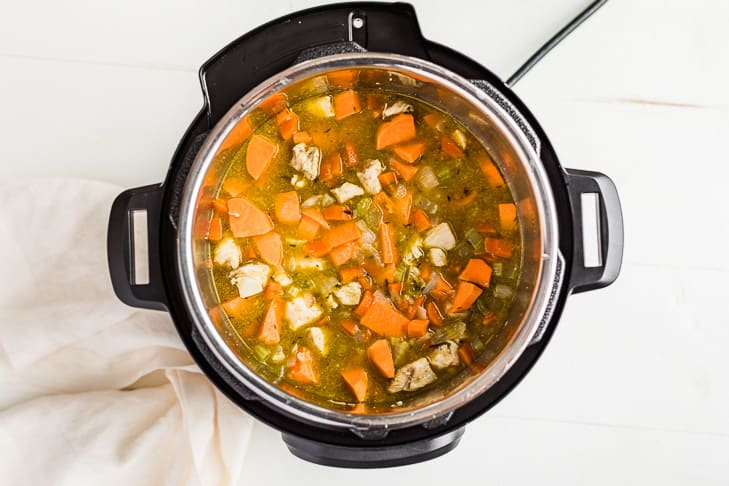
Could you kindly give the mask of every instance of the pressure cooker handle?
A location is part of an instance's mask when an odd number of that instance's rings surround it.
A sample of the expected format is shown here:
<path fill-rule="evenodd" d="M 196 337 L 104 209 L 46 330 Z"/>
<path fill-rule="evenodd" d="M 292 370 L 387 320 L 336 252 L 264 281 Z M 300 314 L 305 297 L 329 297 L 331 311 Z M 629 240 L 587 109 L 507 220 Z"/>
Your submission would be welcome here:
<path fill-rule="evenodd" d="M 623 225 L 622 212 L 616 187 L 610 178 L 601 173 L 571 169 L 565 169 L 567 185 L 571 204 L 574 233 L 574 246 L 572 268 L 569 285 L 572 292 L 576 293 L 608 286 L 617 279 L 622 262 L 623 250 Z"/>
<path fill-rule="evenodd" d="M 166 310 L 166 297 L 162 281 L 159 250 L 159 232 L 161 212 L 162 185 L 157 184 L 130 189 L 121 193 L 114 201 L 110 213 L 107 240 L 108 263 L 113 287 L 118 298 L 128 305 L 140 308 L 160 310 Z"/>

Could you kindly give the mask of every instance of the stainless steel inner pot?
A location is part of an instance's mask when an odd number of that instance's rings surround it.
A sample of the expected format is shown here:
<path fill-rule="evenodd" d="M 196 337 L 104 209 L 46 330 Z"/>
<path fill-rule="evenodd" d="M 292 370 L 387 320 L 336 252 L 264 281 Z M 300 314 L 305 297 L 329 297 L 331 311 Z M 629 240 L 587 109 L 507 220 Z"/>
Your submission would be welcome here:
<path fill-rule="evenodd" d="M 445 417 L 495 384 L 535 339 L 555 286 L 559 256 L 556 210 L 550 186 L 535 148 L 512 116 L 484 90 L 473 83 L 439 66 L 420 59 L 391 54 L 370 52 L 338 54 L 302 62 L 266 80 L 239 100 L 210 132 L 194 161 L 186 181 L 181 199 L 177 246 L 179 266 L 178 270 L 184 296 L 197 330 L 225 368 L 272 407 L 277 407 L 303 420 L 326 426 L 357 430 L 397 429 Z M 277 93 L 284 93 L 292 104 L 302 98 L 330 91 L 325 73 L 345 69 L 361 70 L 357 87 L 393 92 L 416 98 L 449 113 L 482 142 L 503 173 L 517 204 L 522 240 L 521 271 L 505 329 L 489 345 L 479 359 L 484 369 L 477 373 L 468 369 L 434 389 L 415 394 L 398 407 L 371 411 L 365 414 L 352 413 L 311 403 L 286 392 L 258 375 L 233 349 L 242 344 L 233 341 L 225 330 L 231 323 L 214 309 L 219 306 L 210 271 L 208 241 L 194 238 L 194 228 L 208 223 L 213 211 L 202 202 L 216 192 L 229 162 L 217 155 L 226 137 L 240 121 Z"/>

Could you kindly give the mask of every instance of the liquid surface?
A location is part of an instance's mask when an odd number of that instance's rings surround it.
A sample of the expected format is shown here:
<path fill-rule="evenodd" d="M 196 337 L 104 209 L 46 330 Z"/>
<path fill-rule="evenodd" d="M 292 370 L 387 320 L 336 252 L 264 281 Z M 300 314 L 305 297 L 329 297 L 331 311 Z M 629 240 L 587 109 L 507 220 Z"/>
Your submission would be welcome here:
<path fill-rule="evenodd" d="M 213 202 L 214 216 L 206 232 L 217 294 L 230 323 L 225 332 L 241 358 L 259 374 L 290 393 L 324 406 L 356 411 L 381 410 L 438 385 L 474 364 L 503 328 L 519 275 L 520 235 L 514 199 L 484 147 L 448 115 L 413 99 L 363 90 L 346 90 L 287 106 L 284 99 L 273 99 L 262 119 L 244 119 L 223 144 L 220 156 L 231 161 Z"/>

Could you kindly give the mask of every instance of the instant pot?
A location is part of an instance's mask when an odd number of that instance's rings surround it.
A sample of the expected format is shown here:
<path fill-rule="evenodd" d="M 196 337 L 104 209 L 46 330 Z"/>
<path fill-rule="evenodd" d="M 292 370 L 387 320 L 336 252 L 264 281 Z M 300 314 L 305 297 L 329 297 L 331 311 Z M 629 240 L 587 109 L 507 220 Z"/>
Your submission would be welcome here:
<path fill-rule="evenodd" d="M 306 10 L 270 22 L 237 39 L 206 62 L 199 71 L 205 103 L 180 141 L 163 183 L 128 190 L 119 195 L 112 206 L 108 236 L 109 266 L 115 293 L 130 306 L 169 311 L 185 345 L 201 369 L 222 392 L 245 411 L 282 432 L 285 443 L 294 455 L 319 464 L 349 467 L 378 467 L 410 464 L 441 455 L 457 445 L 467 423 L 494 406 L 525 376 L 548 344 L 569 294 L 605 287 L 617 279 L 622 259 L 622 219 L 616 188 L 607 176 L 599 173 L 562 168 L 548 138 L 527 108 L 503 81 L 470 58 L 422 37 L 414 10 L 409 4 L 347 3 Z M 478 371 L 471 370 L 387 413 L 348 413 L 313 404 L 286 392 L 261 378 L 241 360 L 223 333 L 227 321 L 210 316 L 217 303 L 209 269 L 207 241 L 195 238 L 195 229 L 211 220 L 211 208 L 202 203 L 214 193 L 231 159 L 221 155 L 227 136 L 244 118 L 283 93 L 290 101 L 334 89 L 319 81 L 328 73 L 343 71 L 359 73 L 358 87 L 412 96 L 450 113 L 488 148 L 515 198 L 522 235 L 521 271 L 507 325 Z"/>

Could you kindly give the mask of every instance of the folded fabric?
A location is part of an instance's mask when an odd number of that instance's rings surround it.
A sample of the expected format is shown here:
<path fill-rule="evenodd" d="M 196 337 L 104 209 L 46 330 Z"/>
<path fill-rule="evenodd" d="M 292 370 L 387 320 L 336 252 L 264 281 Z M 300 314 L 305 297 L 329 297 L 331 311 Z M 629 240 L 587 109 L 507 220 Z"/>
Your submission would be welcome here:
<path fill-rule="evenodd" d="M 111 288 L 106 261 L 106 225 L 112 200 L 123 188 L 108 184 L 81 180 L 38 180 L 22 185 L 5 185 L 0 192 L 0 254 L 2 258 L 0 285 L 0 468 L 3 484 L 22 485 L 86 484 L 161 485 L 237 485 L 252 426 L 252 419 L 221 395 L 199 371 L 183 346 L 167 314 L 130 308 L 118 301 Z"/>

